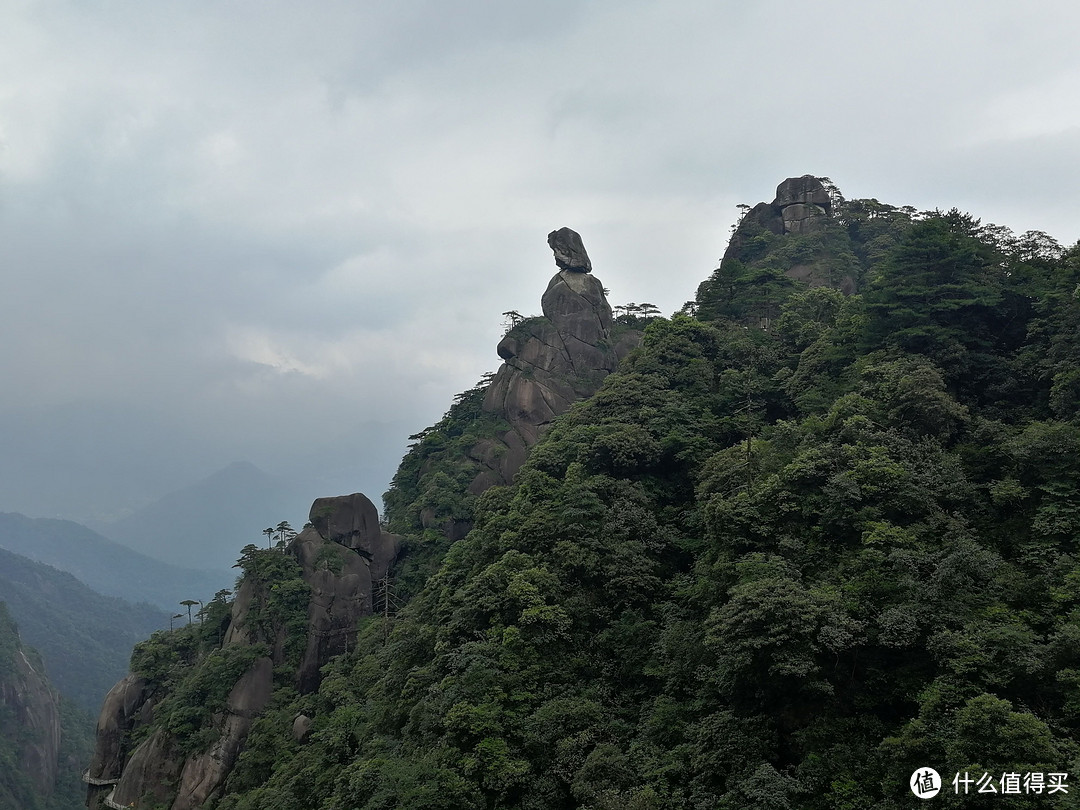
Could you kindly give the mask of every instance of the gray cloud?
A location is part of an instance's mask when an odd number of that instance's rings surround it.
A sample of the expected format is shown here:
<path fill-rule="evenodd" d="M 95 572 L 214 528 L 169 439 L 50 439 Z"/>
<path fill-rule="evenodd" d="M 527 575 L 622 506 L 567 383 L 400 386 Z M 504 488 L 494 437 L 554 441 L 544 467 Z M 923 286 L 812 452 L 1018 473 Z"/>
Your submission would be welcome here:
<path fill-rule="evenodd" d="M 437 419 L 455 394 L 494 366 L 502 310 L 534 311 L 553 264 L 543 239 L 563 224 L 582 232 L 599 276 L 618 300 L 652 301 L 671 312 L 688 299 L 722 253 L 737 203 L 769 199 L 781 178 L 806 172 L 831 176 L 846 193 L 925 208 L 957 206 L 1018 230 L 1041 228 L 1069 243 L 1078 236 L 1062 190 L 1077 186 L 1080 115 L 1069 101 L 1080 67 L 1072 42 L 1080 12 L 1072 3 L 983 3 L 975 15 L 959 4 L 635 2 L 445 3 L 32 3 L 0 2 L 0 369 L 6 390 L 0 405 L 0 509 L 76 516 L 116 512 L 241 457 L 379 497 L 409 434 Z"/>

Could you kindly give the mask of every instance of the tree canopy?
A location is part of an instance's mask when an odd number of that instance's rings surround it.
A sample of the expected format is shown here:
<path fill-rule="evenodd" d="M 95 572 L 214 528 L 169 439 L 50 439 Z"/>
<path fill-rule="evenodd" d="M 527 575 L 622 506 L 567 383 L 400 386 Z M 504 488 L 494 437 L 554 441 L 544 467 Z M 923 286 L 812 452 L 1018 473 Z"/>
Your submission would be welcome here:
<path fill-rule="evenodd" d="M 911 806 L 909 778 L 917 767 L 978 774 L 1080 772 L 1080 420 L 1080 312 L 1076 297 L 1080 253 L 1029 233 L 1020 238 L 955 211 L 918 213 L 868 200 L 846 201 L 834 188 L 832 217 L 815 232 L 782 235 L 751 227 L 682 314 L 649 318 L 643 342 L 591 398 L 569 409 L 535 447 L 513 485 L 469 495 L 463 450 L 482 427 L 481 387 L 463 394 L 440 423 L 416 437 L 387 497 L 388 518 L 410 550 L 398 569 L 411 599 L 395 616 L 366 619 L 354 649 L 330 662 L 317 693 L 282 696 L 257 723 L 216 810 L 359 810 L 457 808 L 898 808 Z M 425 509 L 474 521 L 471 533 L 454 543 L 438 541 L 420 518 Z M 994 798 L 1003 808 L 1053 805 L 1060 797 L 1024 793 Z M 291 717 L 312 717 L 311 735 L 300 744 L 290 732 Z M 243 567 L 253 577 L 266 554 L 250 546 Z M 942 806 L 964 806 L 981 796 L 943 795 Z M 811 268 L 814 286 L 792 276 L 795 267 Z M 851 280 L 855 295 L 836 290 L 838 279 Z"/>

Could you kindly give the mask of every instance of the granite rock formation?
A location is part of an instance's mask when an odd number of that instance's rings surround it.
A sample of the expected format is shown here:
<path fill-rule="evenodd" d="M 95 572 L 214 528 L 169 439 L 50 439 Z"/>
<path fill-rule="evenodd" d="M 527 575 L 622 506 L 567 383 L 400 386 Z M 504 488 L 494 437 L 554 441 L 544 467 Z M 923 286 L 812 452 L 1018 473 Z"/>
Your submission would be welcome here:
<path fill-rule="evenodd" d="M 831 202 L 828 193 L 820 180 L 810 175 L 805 175 L 800 177 L 786 179 L 777 187 L 776 196 L 773 205 L 779 208 L 784 219 L 799 220 L 802 214 L 817 216 L 830 214 Z M 804 206 L 798 212 L 786 215 L 790 206 Z"/>
<path fill-rule="evenodd" d="M 305 581 L 312 588 L 308 611 L 308 644 L 296 679 L 301 692 L 313 691 L 318 685 L 320 668 L 333 656 L 344 652 L 360 618 L 372 615 L 374 586 L 386 576 L 400 549 L 400 538 L 381 530 L 376 508 L 366 496 L 356 493 L 352 495 L 317 499 L 311 509 L 309 519 L 312 525 L 301 532 L 291 544 L 291 549 L 301 564 Z M 319 557 L 328 553 L 335 554 L 341 565 L 319 565 Z"/>
<path fill-rule="evenodd" d="M 496 348 L 503 362 L 484 395 L 483 411 L 504 417 L 511 429 L 477 444 L 469 455 L 483 467 L 469 488 L 475 495 L 493 485 L 510 483 L 531 449 L 556 417 L 565 412 L 574 402 L 592 395 L 620 361 L 640 341 L 641 333 L 630 328 L 617 332 L 602 283 L 591 272 L 592 265 L 579 234 L 565 227 L 547 236 L 559 270 L 550 280 L 541 299 L 542 317 L 527 319 L 509 331 Z"/>
<path fill-rule="evenodd" d="M 778 185 L 775 199 L 770 203 L 761 202 L 747 212 L 729 243 L 723 259 L 738 256 L 755 232 L 763 230 L 779 235 L 810 232 L 823 221 L 820 217 L 828 217 L 831 212 L 831 200 L 822 182 L 810 175 L 786 179 Z"/>
<path fill-rule="evenodd" d="M 88 772 L 101 784 L 116 784 L 125 768 L 125 742 L 137 723 L 147 723 L 151 718 L 152 704 L 150 690 L 146 679 L 134 674 L 129 674 L 114 686 L 105 697 L 96 729 L 96 742 L 94 755 Z"/>
<path fill-rule="evenodd" d="M 184 755 L 163 728 L 155 728 L 138 746 L 130 748 L 131 733 L 154 722 L 154 707 L 164 696 L 158 686 L 135 674 L 125 677 L 106 697 L 98 723 L 95 753 L 86 777 L 89 808 L 138 806 L 145 802 L 169 805 L 170 810 L 195 810 L 219 794 L 241 751 L 254 720 L 266 708 L 274 687 L 274 668 L 285 664 L 286 628 L 276 626 L 267 632 L 265 621 L 254 620 L 265 588 L 274 586 L 244 578 L 222 629 L 222 646 L 265 644 L 270 654 L 256 657 L 232 686 L 222 710 L 213 715 L 214 741 L 204 750 Z M 293 684 L 302 695 L 318 688 L 321 668 L 333 656 L 345 651 L 361 618 L 372 615 L 374 584 L 384 577 L 398 554 L 400 539 L 381 530 L 375 506 L 363 494 L 316 499 L 310 511 L 310 524 L 283 549 L 300 564 L 302 580 L 310 587 L 303 651 Z"/>
<path fill-rule="evenodd" d="M 770 203 L 759 203 L 746 212 L 730 241 L 721 263 L 740 257 L 754 237 L 763 231 L 780 236 L 809 234 L 824 228 L 833 215 L 832 201 L 822 181 L 810 174 L 799 177 L 787 178 L 778 185 L 775 199 Z M 785 269 L 788 276 L 811 287 L 832 286 L 847 294 L 856 292 L 856 280 L 848 274 L 836 279 L 821 266 L 804 262 Z"/>
<path fill-rule="evenodd" d="M 555 257 L 556 265 L 562 270 L 582 272 L 591 272 L 592 265 L 579 234 L 571 229 L 564 227 L 548 234 L 548 245 L 553 251 Z"/>

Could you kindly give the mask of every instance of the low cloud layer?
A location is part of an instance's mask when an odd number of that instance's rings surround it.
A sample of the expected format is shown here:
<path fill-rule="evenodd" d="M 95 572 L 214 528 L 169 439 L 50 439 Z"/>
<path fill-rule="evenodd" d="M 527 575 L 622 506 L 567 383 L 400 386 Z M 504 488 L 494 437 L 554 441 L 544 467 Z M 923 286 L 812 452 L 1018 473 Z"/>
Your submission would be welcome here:
<path fill-rule="evenodd" d="M 955 4 L 622 2 L 500 3 L 43 3 L 0 0 L 0 374 L 0 509 L 79 518 L 116 514 L 241 458 L 312 482 L 312 496 L 362 488 L 378 500 L 411 433 L 437 420 L 457 393 L 495 366 L 502 311 L 534 312 L 553 265 L 544 237 L 561 225 L 578 229 L 614 301 L 652 301 L 667 313 L 679 307 L 716 265 L 739 203 L 769 199 L 781 178 L 808 173 L 830 176 L 847 194 L 924 208 L 956 206 L 1019 231 L 1042 228 L 1067 244 L 1080 237 L 1065 196 L 1079 181 L 1080 114 L 1070 100 L 1080 69 L 1073 42 L 1080 10 L 1072 3 L 982 4 L 974 15 Z"/>

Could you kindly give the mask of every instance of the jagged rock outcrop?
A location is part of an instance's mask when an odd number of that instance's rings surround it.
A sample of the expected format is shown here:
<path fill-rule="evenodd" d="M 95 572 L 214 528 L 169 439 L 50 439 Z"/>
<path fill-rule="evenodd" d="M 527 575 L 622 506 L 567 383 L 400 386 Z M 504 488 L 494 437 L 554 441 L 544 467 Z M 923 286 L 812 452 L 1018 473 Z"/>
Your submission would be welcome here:
<path fill-rule="evenodd" d="M 5 727 L 0 732 L 11 751 L 20 773 L 29 779 L 37 797 L 45 800 L 52 794 L 57 780 L 61 732 L 59 695 L 49 682 L 36 654 L 23 648 L 13 621 L 9 617 L 5 604 L 0 602 L 0 676 L 0 708 L 4 716 Z"/>
<path fill-rule="evenodd" d="M 778 235 L 809 232 L 831 213 L 831 201 L 825 188 L 819 179 L 810 175 L 786 179 L 778 185 L 775 199 L 770 203 L 760 202 L 747 212 L 730 240 L 723 259 L 738 257 L 755 233 L 764 230 Z"/>
<path fill-rule="evenodd" d="M 375 506 L 365 495 L 355 493 L 351 495 L 316 499 L 310 511 L 311 527 L 303 530 L 289 547 L 302 566 L 304 579 L 312 589 L 308 612 L 308 643 L 297 677 L 298 687 L 302 693 L 317 688 L 320 668 L 333 656 L 345 652 L 360 618 L 372 615 L 374 585 L 384 578 L 400 550 L 400 538 L 382 531 Z M 327 554 L 332 554 L 338 562 L 326 565 Z"/>
<path fill-rule="evenodd" d="M 254 721 L 267 706 L 274 689 L 274 668 L 286 662 L 287 628 L 277 626 L 268 631 L 265 616 L 259 616 L 266 588 L 275 584 L 245 578 L 235 597 L 223 631 L 222 646 L 266 644 L 270 654 L 255 658 L 233 685 L 221 710 L 213 715 L 214 742 L 205 750 L 184 755 L 164 729 L 158 728 L 131 750 L 132 731 L 154 722 L 154 706 L 162 697 L 156 685 L 135 674 L 125 677 L 107 696 L 99 719 L 95 753 L 86 777 L 89 808 L 139 806 L 147 801 L 170 806 L 170 810 L 196 810 L 217 795 L 234 766 Z M 375 506 L 362 494 L 316 499 L 309 514 L 310 524 L 283 550 L 299 563 L 303 580 L 309 587 L 305 644 L 293 683 L 301 694 L 318 689 L 321 668 L 333 656 L 346 651 L 361 618 L 372 615 L 374 585 L 386 576 L 400 549 L 399 537 L 382 531 Z"/>
<path fill-rule="evenodd" d="M 747 211 L 732 237 L 724 254 L 722 263 L 742 256 L 751 240 L 763 231 L 782 236 L 811 233 L 821 228 L 833 214 L 832 201 L 822 181 L 810 174 L 799 177 L 787 178 L 778 185 L 775 199 L 770 203 L 759 203 Z M 838 279 L 815 264 L 803 262 L 786 269 L 787 275 L 812 287 L 833 286 L 848 294 L 856 292 L 855 278 L 845 274 Z"/>
<path fill-rule="evenodd" d="M 512 429 L 475 445 L 469 455 L 484 467 L 468 490 L 476 495 L 493 485 L 510 483 L 532 447 L 554 419 L 574 403 L 595 393 L 605 377 L 615 369 L 620 361 L 640 340 L 640 332 L 626 328 L 616 338 L 611 307 L 608 303 L 601 282 L 591 274 L 592 265 L 579 235 L 568 227 L 549 233 L 548 241 L 560 271 L 551 279 L 541 299 L 543 317 L 528 319 L 511 329 L 498 345 L 497 352 L 504 361 L 485 393 L 483 410 L 504 417 Z"/>
<path fill-rule="evenodd" d="M 202 806 L 224 782 L 234 765 L 253 722 L 269 701 L 273 688 L 273 661 L 268 657 L 261 657 L 254 662 L 232 689 L 227 699 L 223 717 L 221 735 L 208 751 L 187 758 L 180 776 L 176 795 L 170 810 L 193 810 Z"/>

